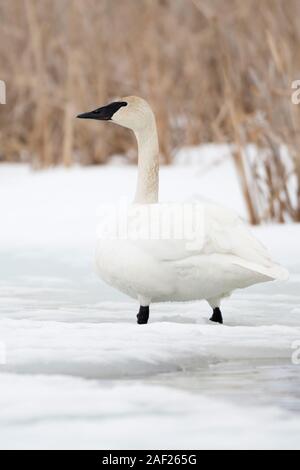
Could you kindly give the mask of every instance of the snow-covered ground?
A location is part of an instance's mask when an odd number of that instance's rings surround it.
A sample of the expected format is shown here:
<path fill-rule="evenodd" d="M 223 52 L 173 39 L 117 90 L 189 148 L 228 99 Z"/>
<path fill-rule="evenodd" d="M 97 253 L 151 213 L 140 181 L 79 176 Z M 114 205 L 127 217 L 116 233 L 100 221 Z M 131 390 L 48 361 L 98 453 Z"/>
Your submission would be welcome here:
<path fill-rule="evenodd" d="M 159 304 L 152 307 L 150 322 L 147 326 L 136 326 L 137 304 L 100 282 L 94 273 L 93 262 L 98 204 L 117 200 L 123 196 L 131 197 L 134 192 L 136 169 L 127 165 L 65 170 L 59 169 L 34 174 L 27 166 L 0 165 L 1 224 L 0 229 L 0 341 L 6 349 L 6 363 L 0 366 L 0 448 L 134 448 L 300 448 L 300 360 L 300 317 L 300 227 L 295 225 L 255 228 L 256 235 L 269 247 L 275 258 L 291 270 L 291 279 L 286 283 L 265 284 L 235 293 L 223 306 L 225 326 L 209 324 L 208 318 L 211 312 L 205 303 Z M 161 170 L 161 200 L 183 200 L 200 196 L 220 202 L 247 217 L 231 161 L 224 157 L 201 165 L 186 165 L 181 155 L 179 165 Z"/>

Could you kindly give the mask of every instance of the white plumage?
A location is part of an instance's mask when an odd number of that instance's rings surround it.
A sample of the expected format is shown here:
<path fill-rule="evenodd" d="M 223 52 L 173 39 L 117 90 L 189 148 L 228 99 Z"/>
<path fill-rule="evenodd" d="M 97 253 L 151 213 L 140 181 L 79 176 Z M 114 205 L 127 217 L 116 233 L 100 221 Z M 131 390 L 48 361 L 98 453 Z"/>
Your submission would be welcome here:
<path fill-rule="evenodd" d="M 139 151 L 138 183 L 135 201 L 113 220 L 103 233 L 98 242 L 96 258 L 97 269 L 102 279 L 126 294 L 138 300 L 141 306 L 147 307 L 153 302 L 176 301 L 207 300 L 213 309 L 220 307 L 220 301 L 234 291 L 258 283 L 275 280 L 286 280 L 289 272 L 272 261 L 267 250 L 255 239 L 245 224 L 233 212 L 211 203 L 203 202 L 158 204 L 158 141 L 154 115 L 149 105 L 142 98 L 128 97 L 118 102 L 79 117 L 110 120 L 133 130 L 137 139 Z M 118 227 L 126 227 L 126 234 L 118 237 Z"/>

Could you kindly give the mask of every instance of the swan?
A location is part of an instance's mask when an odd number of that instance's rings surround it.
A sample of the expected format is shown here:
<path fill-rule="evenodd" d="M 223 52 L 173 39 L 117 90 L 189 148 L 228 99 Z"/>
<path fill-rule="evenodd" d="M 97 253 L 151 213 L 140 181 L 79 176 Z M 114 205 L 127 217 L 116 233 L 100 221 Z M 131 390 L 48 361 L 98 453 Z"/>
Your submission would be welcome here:
<path fill-rule="evenodd" d="M 140 307 L 137 317 L 137 324 L 148 324 L 150 304 L 157 302 L 206 300 L 212 309 L 211 321 L 222 325 L 221 301 L 235 290 L 245 288 L 258 283 L 276 280 L 287 280 L 288 271 L 272 261 L 267 250 L 253 236 L 245 223 L 235 214 L 229 210 L 209 202 L 167 203 L 158 203 L 159 177 L 159 147 L 155 116 L 149 104 L 140 97 L 130 96 L 111 103 L 92 111 L 78 115 L 77 118 L 109 121 L 132 130 L 136 137 L 138 148 L 138 174 L 136 192 L 134 200 L 122 213 L 108 223 L 108 232 L 98 240 L 96 255 L 96 266 L 101 279 L 133 298 L 138 300 Z M 126 237 L 115 236 L 115 224 L 124 225 L 124 220 L 127 225 Z"/>

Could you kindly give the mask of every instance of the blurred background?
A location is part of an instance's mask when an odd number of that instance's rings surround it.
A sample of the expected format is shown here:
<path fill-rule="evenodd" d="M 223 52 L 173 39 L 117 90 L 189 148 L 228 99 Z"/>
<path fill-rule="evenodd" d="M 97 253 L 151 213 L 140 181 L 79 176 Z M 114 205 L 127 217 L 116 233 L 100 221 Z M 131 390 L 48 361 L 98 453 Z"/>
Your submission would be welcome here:
<path fill-rule="evenodd" d="M 171 164 L 179 149 L 210 142 L 231 144 L 231 152 L 250 222 L 257 224 L 263 221 L 300 221 L 300 163 L 299 142 L 300 107 L 291 103 L 292 81 L 300 78 L 299 29 L 300 4 L 298 0 L 35 0 L 2 0 L 0 4 L 1 32 L 0 50 L 1 78 L 7 85 L 7 106 L 0 106 L 0 160 L 7 162 L 28 162 L 36 169 L 61 164 L 65 166 L 105 164 L 116 154 L 124 154 L 130 163 L 136 163 L 135 141 L 128 132 L 117 127 L 78 122 L 74 118 L 77 113 L 93 109 L 114 98 L 134 94 L 148 99 L 156 112 L 160 138 L 162 164 Z M 257 150 L 248 153 L 250 143 Z"/>

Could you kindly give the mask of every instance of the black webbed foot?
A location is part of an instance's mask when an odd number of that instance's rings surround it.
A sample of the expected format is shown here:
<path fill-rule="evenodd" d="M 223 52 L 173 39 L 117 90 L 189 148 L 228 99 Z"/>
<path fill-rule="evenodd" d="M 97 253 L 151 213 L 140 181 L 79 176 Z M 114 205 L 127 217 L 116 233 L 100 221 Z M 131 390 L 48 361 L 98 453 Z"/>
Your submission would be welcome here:
<path fill-rule="evenodd" d="M 141 306 L 138 314 L 137 315 L 137 323 L 140 324 L 147 324 L 149 319 L 149 306 Z"/>
<path fill-rule="evenodd" d="M 223 324 L 223 319 L 222 314 L 220 308 L 215 308 L 213 311 L 213 315 L 210 319 L 210 321 L 221 324 Z"/>

